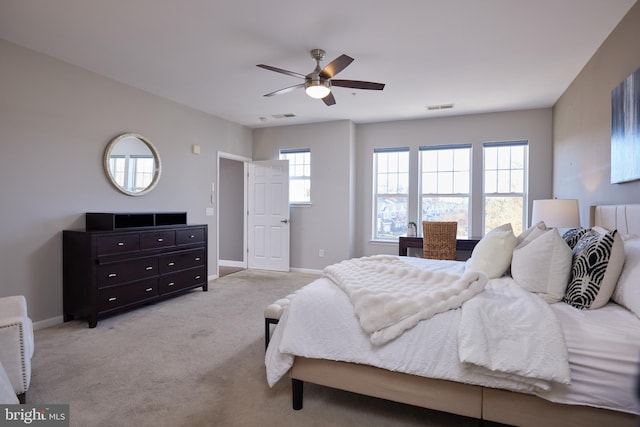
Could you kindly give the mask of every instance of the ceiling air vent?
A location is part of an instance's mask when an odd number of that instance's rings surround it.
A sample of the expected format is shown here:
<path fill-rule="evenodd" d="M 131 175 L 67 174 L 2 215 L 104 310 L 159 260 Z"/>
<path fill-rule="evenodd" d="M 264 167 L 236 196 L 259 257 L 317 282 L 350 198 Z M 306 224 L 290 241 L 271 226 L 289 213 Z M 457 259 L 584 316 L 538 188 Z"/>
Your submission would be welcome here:
<path fill-rule="evenodd" d="M 454 104 L 442 104 L 438 105 L 432 105 L 425 107 L 428 109 L 426 110 L 432 111 L 439 110 L 450 109 L 454 107 Z"/>
<path fill-rule="evenodd" d="M 286 114 L 282 114 L 272 115 L 272 117 L 278 119 L 287 118 L 291 118 L 296 117 L 295 114 L 291 113 L 284 113 Z"/>

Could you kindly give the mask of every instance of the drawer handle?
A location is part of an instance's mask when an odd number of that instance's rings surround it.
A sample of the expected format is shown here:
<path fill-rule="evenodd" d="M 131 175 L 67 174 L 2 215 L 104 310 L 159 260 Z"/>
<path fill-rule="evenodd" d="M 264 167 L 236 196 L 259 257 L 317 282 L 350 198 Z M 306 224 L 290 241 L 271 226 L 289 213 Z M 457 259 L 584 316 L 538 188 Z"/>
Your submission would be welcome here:
<path fill-rule="evenodd" d="M 146 267 L 147 272 L 148 271 L 153 270 L 153 267 L 151 266 L 147 266 L 149 267 Z"/>
<path fill-rule="evenodd" d="M 115 273 L 111 273 L 106 277 L 112 278 L 117 276 L 117 274 Z"/>
<path fill-rule="evenodd" d="M 125 243 L 123 242 L 119 242 L 118 241 L 117 246 L 124 246 Z"/>
<path fill-rule="evenodd" d="M 168 283 L 168 286 L 174 286 L 175 284 L 175 282 L 172 282 Z"/>
<path fill-rule="evenodd" d="M 196 275 L 194 279 L 198 280 L 196 279 L 200 279 L 201 276 L 199 275 L 197 275 L 197 277 Z"/>
<path fill-rule="evenodd" d="M 194 258 L 195 261 L 199 261 L 202 259 L 199 257 Z"/>
<path fill-rule="evenodd" d="M 190 238 L 191 238 L 191 239 L 196 237 L 196 236 L 192 234 L 188 237 Z"/>
<path fill-rule="evenodd" d="M 175 262 L 170 262 L 166 265 L 170 266 L 174 266 L 175 264 Z"/>
<path fill-rule="evenodd" d="M 107 300 L 110 302 L 112 302 L 117 300 L 117 299 L 116 297 L 112 297 Z"/>
<path fill-rule="evenodd" d="M 149 292 L 153 291 L 153 288 L 149 287 L 151 288 L 148 288 L 144 291 Z"/>
<path fill-rule="evenodd" d="M 162 242 L 165 240 L 162 238 L 158 238 L 157 240 L 158 242 Z"/>

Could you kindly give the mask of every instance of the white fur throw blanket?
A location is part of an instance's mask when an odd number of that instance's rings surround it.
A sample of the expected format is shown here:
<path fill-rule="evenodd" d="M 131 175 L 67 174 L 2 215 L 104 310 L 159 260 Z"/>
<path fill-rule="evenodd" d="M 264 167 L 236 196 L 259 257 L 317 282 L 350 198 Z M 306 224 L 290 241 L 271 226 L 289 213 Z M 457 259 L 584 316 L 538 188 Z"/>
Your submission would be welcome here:
<path fill-rule="evenodd" d="M 330 279 L 347 294 L 354 308 L 363 329 L 368 333 L 373 344 L 382 345 L 398 337 L 405 331 L 415 326 L 419 321 L 428 319 L 439 313 L 460 307 L 463 303 L 482 291 L 488 279 L 482 272 L 469 271 L 460 276 L 440 271 L 423 270 L 404 263 L 395 256 L 379 255 L 348 260 L 326 267 L 323 275 Z"/>

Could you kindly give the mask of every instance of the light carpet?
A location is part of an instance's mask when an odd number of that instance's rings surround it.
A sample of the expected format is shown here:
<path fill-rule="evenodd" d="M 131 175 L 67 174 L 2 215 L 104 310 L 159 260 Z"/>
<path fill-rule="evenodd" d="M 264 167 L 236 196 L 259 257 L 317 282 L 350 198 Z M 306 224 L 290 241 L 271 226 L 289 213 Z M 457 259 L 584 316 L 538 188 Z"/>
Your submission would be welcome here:
<path fill-rule="evenodd" d="M 31 386 L 27 394 L 27 403 L 48 404 L 59 403 L 70 404 L 70 426 L 276 426 L 280 427 L 321 426 L 476 426 L 479 421 L 305 383 L 304 410 L 291 410 L 290 382 L 286 377 L 272 388 L 267 386 L 264 363 L 264 307 L 314 280 L 316 275 L 245 270 L 210 282 L 208 293 L 198 289 L 181 296 L 100 320 L 96 328 L 89 329 L 86 322 L 72 321 L 36 332 Z"/>

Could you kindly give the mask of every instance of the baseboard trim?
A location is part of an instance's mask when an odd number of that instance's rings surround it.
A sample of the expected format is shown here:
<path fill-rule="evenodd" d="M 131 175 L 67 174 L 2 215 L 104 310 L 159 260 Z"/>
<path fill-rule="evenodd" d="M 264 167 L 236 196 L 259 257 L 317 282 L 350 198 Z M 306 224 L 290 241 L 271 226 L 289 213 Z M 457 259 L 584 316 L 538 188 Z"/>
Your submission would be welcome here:
<path fill-rule="evenodd" d="M 58 316 L 43 320 L 35 322 L 33 322 L 33 327 L 34 331 L 47 328 L 50 327 L 63 323 L 63 316 L 61 315 L 59 316 Z"/>
<path fill-rule="evenodd" d="M 219 266 L 228 267 L 243 268 L 247 268 L 247 263 L 243 261 L 223 260 L 219 260 L 218 263 Z"/>
<path fill-rule="evenodd" d="M 322 270 L 309 269 L 299 268 L 290 268 L 290 271 L 293 272 L 308 274 L 322 275 Z"/>

